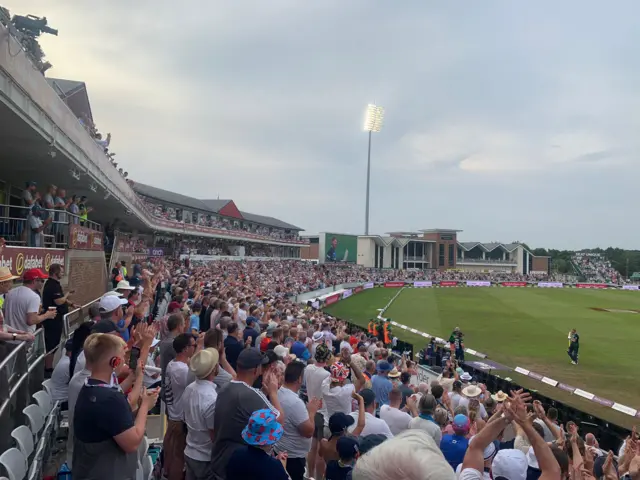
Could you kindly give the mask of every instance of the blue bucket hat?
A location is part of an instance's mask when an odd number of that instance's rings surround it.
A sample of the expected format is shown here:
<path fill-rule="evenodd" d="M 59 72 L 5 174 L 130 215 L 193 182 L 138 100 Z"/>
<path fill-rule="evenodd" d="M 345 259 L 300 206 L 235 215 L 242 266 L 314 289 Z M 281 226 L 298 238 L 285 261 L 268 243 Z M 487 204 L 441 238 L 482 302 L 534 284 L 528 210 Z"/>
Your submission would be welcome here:
<path fill-rule="evenodd" d="M 268 409 L 262 409 L 254 412 L 251 416 L 246 427 L 242 430 L 242 438 L 248 445 L 261 446 L 272 445 L 279 441 L 283 434 L 283 428 L 272 411 Z"/>

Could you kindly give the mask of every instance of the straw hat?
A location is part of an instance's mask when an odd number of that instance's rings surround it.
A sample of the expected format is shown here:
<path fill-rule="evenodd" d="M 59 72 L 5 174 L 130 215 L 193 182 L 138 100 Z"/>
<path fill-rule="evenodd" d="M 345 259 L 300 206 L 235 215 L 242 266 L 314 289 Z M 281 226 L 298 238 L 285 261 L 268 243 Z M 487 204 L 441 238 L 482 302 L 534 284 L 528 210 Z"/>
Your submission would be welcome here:
<path fill-rule="evenodd" d="M 388 376 L 390 378 L 396 378 L 400 377 L 401 373 L 400 370 L 399 372 L 395 366 L 389 373 Z"/>
<path fill-rule="evenodd" d="M 3 282 L 11 281 L 16 279 L 20 277 L 17 276 L 12 274 L 9 268 L 7 267 L 0 267 L 0 283 Z"/>
<path fill-rule="evenodd" d="M 474 385 L 470 385 L 468 386 L 462 390 L 463 395 L 467 397 L 468 398 L 474 398 L 479 396 L 482 392 L 482 390 L 478 387 Z"/>
<path fill-rule="evenodd" d="M 492 395 L 493 400 L 494 400 L 499 403 L 501 403 L 508 399 L 508 395 L 502 391 L 498 391 L 496 394 Z"/>

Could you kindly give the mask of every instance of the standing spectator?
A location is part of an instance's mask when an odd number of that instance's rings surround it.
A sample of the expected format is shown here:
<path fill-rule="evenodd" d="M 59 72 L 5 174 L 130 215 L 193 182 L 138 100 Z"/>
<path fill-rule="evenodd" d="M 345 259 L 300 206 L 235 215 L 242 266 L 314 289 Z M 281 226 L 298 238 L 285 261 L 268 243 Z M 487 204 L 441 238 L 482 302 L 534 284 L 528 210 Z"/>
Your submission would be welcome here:
<path fill-rule="evenodd" d="M 30 210 L 32 206 L 36 204 L 40 200 L 40 195 L 37 191 L 37 183 L 33 181 L 27 181 L 25 189 L 22 193 L 22 206 L 25 207 L 22 213 L 22 217 L 27 217 Z"/>
<path fill-rule="evenodd" d="M 225 353 L 227 360 L 233 369 L 235 370 L 238 357 L 244 348 L 242 332 L 236 322 L 230 322 L 227 328 L 228 334 L 224 342 Z"/>
<path fill-rule="evenodd" d="M 196 344 L 195 338 L 191 334 L 183 333 L 175 337 L 173 341 L 173 347 L 177 356 L 167 364 L 162 386 L 164 394 L 164 398 L 167 408 L 167 427 L 163 442 L 164 461 L 163 465 L 164 475 L 168 480 L 181 480 L 184 467 L 184 454 L 186 443 L 185 426 L 183 422 L 184 412 L 181 400 L 188 383 L 189 371 L 188 362 L 195 352 Z"/>
<path fill-rule="evenodd" d="M 277 393 L 277 380 L 274 374 L 266 376 L 263 382 L 263 389 L 267 394 L 250 386 L 261 374 L 262 367 L 269 359 L 255 349 L 244 349 L 239 356 L 237 362 L 237 379 L 233 380 L 221 390 L 217 401 L 214 421 L 215 425 L 211 460 L 214 479 L 225 479 L 244 478 L 227 475 L 227 467 L 234 452 L 243 447 L 243 430 L 247 425 L 252 414 L 257 410 L 268 410 L 278 417 L 280 423 L 284 422 L 284 415 L 281 409 Z"/>
<path fill-rule="evenodd" d="M 402 400 L 402 393 L 398 388 L 394 388 L 389 395 L 390 405 L 383 405 L 380 409 L 380 418 L 386 422 L 391 432 L 396 435 L 409 428 L 412 417 L 411 415 L 401 410 L 400 407 Z M 415 401 L 413 401 L 413 405 L 415 406 Z"/>
<path fill-rule="evenodd" d="M 325 368 L 331 359 L 331 353 L 325 343 L 320 343 L 316 346 L 315 355 L 315 363 L 306 367 L 304 375 L 304 383 L 306 386 L 308 397 L 322 399 L 322 386 L 324 381 L 330 374 Z M 328 425 L 329 417 L 326 407 L 327 406 L 323 404 L 314 417 L 314 434 L 311 449 L 308 457 L 309 469 L 309 475 L 318 478 L 322 478 L 324 471 L 324 461 L 319 456 L 320 443 L 322 439 L 329 437 Z"/>
<path fill-rule="evenodd" d="M 42 289 L 43 281 L 49 277 L 39 269 L 29 269 L 24 272 L 23 277 L 23 285 L 10 290 L 5 297 L 5 321 L 8 326 L 16 330 L 35 334 L 36 326 L 40 324 L 44 321 L 55 317 L 57 312 L 55 308 L 50 309 L 39 315 L 40 307 L 40 297 L 38 292 Z"/>
<path fill-rule="evenodd" d="M 288 480 L 289 477 L 285 468 L 287 463 L 287 453 L 281 453 L 275 458 L 269 454 L 274 444 L 279 441 L 283 434 L 283 427 L 277 420 L 276 415 L 269 409 L 262 409 L 254 411 L 242 433 L 242 438 L 247 445 L 239 448 L 234 451 L 226 468 L 226 476 L 229 480 L 236 479 L 277 480 Z"/>
<path fill-rule="evenodd" d="M 91 207 L 87 207 L 87 203 L 88 201 L 86 196 L 82 196 L 78 205 L 79 214 L 81 223 L 82 225 L 86 225 L 88 220 L 88 214 L 94 209 Z"/>
<path fill-rule="evenodd" d="M 62 242 L 62 235 L 65 230 L 65 226 L 68 221 L 68 217 L 66 212 L 69 207 L 71 203 L 71 199 L 66 199 L 66 190 L 62 188 L 58 188 L 56 193 L 55 202 L 55 207 L 56 211 L 55 220 L 56 224 L 54 225 L 57 238 L 56 239 L 57 242 Z"/>
<path fill-rule="evenodd" d="M 365 413 L 365 425 L 361 435 L 366 436 L 372 434 L 381 434 L 392 439 L 393 435 L 385 421 L 378 418 L 374 415 L 375 409 L 375 395 L 373 391 L 369 389 L 365 389 L 360 392 L 360 396 L 363 397 Z M 359 418 L 359 412 L 354 412 L 350 414 L 357 422 Z M 351 433 L 356 427 L 352 426 L 348 429 Z"/>
<path fill-rule="evenodd" d="M 412 419 L 409 425 L 409 429 L 419 429 L 424 431 L 432 437 L 438 447 L 439 446 L 442 438 L 442 432 L 440 427 L 434 420 L 433 415 L 437 404 L 434 396 L 430 394 L 426 394 L 421 396 L 418 404 L 419 416 Z"/>
<path fill-rule="evenodd" d="M 116 290 L 118 283 L 124 279 L 121 274 L 120 267 L 121 269 L 121 264 L 118 260 L 115 265 L 111 272 L 111 276 L 112 288 Z"/>
<path fill-rule="evenodd" d="M 168 336 L 159 343 L 158 347 L 160 354 L 160 363 L 162 384 L 164 385 L 164 380 L 167 366 L 176 356 L 176 352 L 173 346 L 174 339 L 179 335 L 184 332 L 185 324 L 184 317 L 179 313 L 175 313 L 168 318 L 167 322 Z M 164 392 L 163 390 L 162 398 L 164 399 Z"/>
<path fill-rule="evenodd" d="M 303 363 L 295 361 L 287 365 L 284 376 L 284 384 L 278 391 L 278 398 L 285 415 L 284 434 L 277 447 L 278 451 L 287 453 L 287 463 L 286 468 L 291 480 L 303 480 L 307 456 L 310 450 L 314 428 L 314 421 L 315 415 L 321 405 L 321 400 L 312 398 L 306 406 L 298 395 L 302 384 L 305 367 Z"/>
<path fill-rule="evenodd" d="M 45 320 L 42 324 L 45 335 L 45 349 L 48 354 L 45 358 L 45 376 L 50 375 L 53 371 L 53 360 L 54 354 L 53 350 L 59 345 L 63 332 L 63 318 L 69 311 L 69 304 L 76 308 L 79 306 L 69 302 L 69 295 L 74 294 L 73 289 L 64 294 L 60 281 L 64 275 L 63 265 L 53 263 L 49 266 L 49 277 L 44 285 L 42 293 L 42 308 L 44 312 L 52 308 L 56 308 L 56 317 Z"/>
<path fill-rule="evenodd" d="M 405 371 L 401 373 L 400 378 L 401 385 L 398 387 L 400 391 L 402 396 L 402 400 L 399 408 L 401 409 L 405 407 L 407 402 L 408 398 L 416 392 L 410 387 L 411 375 L 410 373 Z"/>
<path fill-rule="evenodd" d="M 184 456 L 186 467 L 186 480 L 208 480 L 212 477 L 211 464 L 212 439 L 215 425 L 214 420 L 217 397 L 216 387 L 213 382 L 219 371 L 219 355 L 217 350 L 212 348 L 205 348 L 193 356 L 190 362 L 190 370 L 196 375 L 196 380 L 186 388 L 182 398 L 184 413 L 184 421 L 187 428 L 186 445 Z"/>
<path fill-rule="evenodd" d="M 117 336 L 105 334 L 92 334 L 85 343 L 85 351 L 87 362 L 91 375 L 86 381 L 79 394 L 75 405 L 73 426 L 74 430 L 73 471 L 74 478 L 99 480 L 134 479 L 138 465 L 137 451 L 144 436 L 148 409 L 152 408 L 157 398 L 157 391 L 144 391 L 141 397 L 141 402 L 135 420 L 127 399 L 117 384 L 113 384 L 114 370 L 124 362 L 125 342 Z"/>
<path fill-rule="evenodd" d="M 243 332 L 243 342 L 247 342 L 250 337 L 250 346 L 255 348 L 256 344 L 256 340 L 259 336 L 259 332 L 255 328 L 257 321 L 254 317 L 248 317 L 246 321 L 246 327 Z"/>
<path fill-rule="evenodd" d="M 51 184 L 48 189 L 42 200 L 42 205 L 44 209 L 42 217 L 44 219 L 51 217 L 53 222 L 55 218 L 54 211 L 55 206 L 55 202 L 54 198 L 57 188 L 55 185 Z"/>
<path fill-rule="evenodd" d="M 327 463 L 326 476 L 326 480 L 346 480 L 351 478 L 351 472 L 360 454 L 358 441 L 354 438 L 345 436 L 338 439 L 336 443 L 336 450 L 340 460 L 332 460 Z"/>
<path fill-rule="evenodd" d="M 43 233 L 45 229 L 52 221 L 51 217 L 47 218 L 43 223 L 41 217 L 44 211 L 38 203 L 34 203 L 28 212 L 27 221 L 27 246 L 32 247 L 43 247 L 45 246 Z"/>
<path fill-rule="evenodd" d="M 470 429 L 470 419 L 465 415 L 459 414 L 454 417 L 452 424 L 454 435 L 444 435 L 440 443 L 440 447 L 446 460 L 454 470 L 462 463 L 468 447 L 469 441 L 467 437 Z"/>
<path fill-rule="evenodd" d="M 16 341 L 30 341 L 34 340 L 34 335 L 25 331 L 19 330 L 6 325 L 4 320 L 3 309 L 5 301 L 5 295 L 11 288 L 15 279 L 19 278 L 11 273 L 11 271 L 6 267 L 0 267 L 0 341 L 5 341 L 9 340 Z M 0 246 L 2 246 L 3 242 L 0 242 Z"/>
<path fill-rule="evenodd" d="M 71 201 L 69 205 L 68 210 L 70 214 L 70 223 L 75 224 L 79 224 L 79 206 L 80 198 L 76 195 L 72 195 Z"/>
<path fill-rule="evenodd" d="M 352 393 L 359 391 L 364 383 L 364 377 L 354 364 L 351 370 L 355 377 L 355 383 L 345 383 L 349 376 L 349 368 L 341 362 L 336 362 L 330 366 L 330 377 L 325 379 L 322 384 L 322 398 L 329 417 L 338 411 L 347 414 L 351 413 L 352 407 Z M 344 355 L 343 360 L 350 361 L 347 351 L 343 350 Z"/>
<path fill-rule="evenodd" d="M 393 383 L 389 380 L 388 375 L 392 369 L 392 365 L 385 360 L 379 360 L 377 364 L 377 374 L 372 377 L 371 381 L 372 385 L 372 389 L 376 396 L 376 400 L 378 407 L 389 404 L 389 394 L 393 388 Z"/>

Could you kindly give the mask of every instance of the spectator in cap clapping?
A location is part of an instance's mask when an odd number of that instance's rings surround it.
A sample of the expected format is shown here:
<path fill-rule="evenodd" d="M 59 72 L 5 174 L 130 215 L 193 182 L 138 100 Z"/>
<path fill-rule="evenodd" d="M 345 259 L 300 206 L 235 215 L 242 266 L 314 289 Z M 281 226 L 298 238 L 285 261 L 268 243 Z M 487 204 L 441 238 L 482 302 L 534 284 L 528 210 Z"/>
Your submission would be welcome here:
<path fill-rule="evenodd" d="M 385 360 L 378 360 L 376 367 L 378 373 L 371 378 L 372 390 L 375 392 L 376 400 L 378 407 L 389 404 L 389 394 L 393 388 L 393 384 L 388 377 L 389 373 L 392 371 L 393 367 L 390 363 Z"/>
<path fill-rule="evenodd" d="M 336 450 L 340 460 L 333 460 L 327 463 L 326 476 L 326 480 L 345 480 L 349 478 L 357 459 L 359 458 L 360 454 L 358 441 L 352 437 L 343 436 L 338 439 L 336 443 Z"/>

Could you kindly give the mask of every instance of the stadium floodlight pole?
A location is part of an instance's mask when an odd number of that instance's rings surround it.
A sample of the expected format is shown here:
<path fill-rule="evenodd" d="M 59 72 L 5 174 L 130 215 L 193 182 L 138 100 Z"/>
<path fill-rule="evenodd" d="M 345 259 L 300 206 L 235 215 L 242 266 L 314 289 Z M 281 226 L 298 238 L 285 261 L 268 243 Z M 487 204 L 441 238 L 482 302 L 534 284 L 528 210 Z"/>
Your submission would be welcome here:
<path fill-rule="evenodd" d="M 383 107 L 378 106 L 374 104 L 369 104 L 367 107 L 364 129 L 368 132 L 368 156 L 367 165 L 366 188 L 365 220 L 365 235 L 369 235 L 369 215 L 370 193 L 370 180 L 371 158 L 371 150 L 372 132 L 380 132 L 383 123 L 384 111 Z"/>

